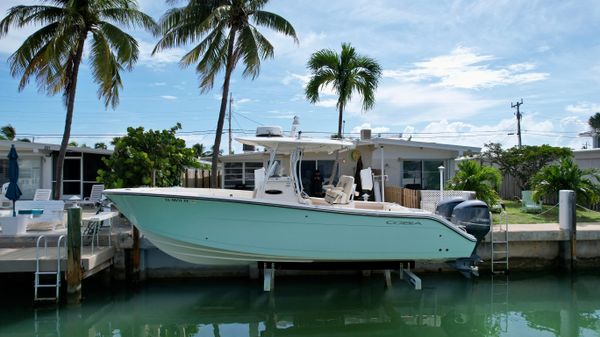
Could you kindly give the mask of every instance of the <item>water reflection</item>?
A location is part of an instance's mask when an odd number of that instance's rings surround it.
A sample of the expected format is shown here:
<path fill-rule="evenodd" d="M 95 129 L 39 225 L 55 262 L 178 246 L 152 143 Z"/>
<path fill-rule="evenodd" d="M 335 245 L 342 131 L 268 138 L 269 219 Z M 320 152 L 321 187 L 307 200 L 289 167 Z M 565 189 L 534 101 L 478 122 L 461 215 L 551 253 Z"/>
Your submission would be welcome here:
<path fill-rule="evenodd" d="M 459 277 L 445 275 L 424 277 L 424 291 L 414 291 L 406 284 L 398 282 L 389 290 L 383 289 L 383 281 L 375 276 L 368 280 L 354 279 L 279 279 L 275 292 L 271 294 L 262 292 L 258 284 L 241 282 L 221 284 L 203 282 L 196 284 L 174 282 L 148 285 L 136 292 L 118 291 L 109 295 L 105 293 L 89 294 L 83 305 L 77 308 L 45 309 L 21 312 L 3 308 L 0 323 L 0 336 L 17 336 L 176 337 L 200 336 L 204 337 L 247 336 L 498 336 L 516 335 L 538 336 L 598 336 L 600 329 L 600 294 L 597 290 L 600 276 L 580 276 L 574 279 L 551 276 L 519 278 L 482 278 L 474 283 Z"/>

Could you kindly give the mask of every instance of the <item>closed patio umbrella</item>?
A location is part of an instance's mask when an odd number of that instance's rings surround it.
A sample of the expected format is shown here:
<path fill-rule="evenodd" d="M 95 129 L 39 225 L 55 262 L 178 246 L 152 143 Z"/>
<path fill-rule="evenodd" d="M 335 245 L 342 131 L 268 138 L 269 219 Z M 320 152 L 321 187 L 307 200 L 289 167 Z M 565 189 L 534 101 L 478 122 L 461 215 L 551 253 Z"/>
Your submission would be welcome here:
<path fill-rule="evenodd" d="M 8 173 L 9 181 L 9 185 L 5 195 L 7 199 L 12 200 L 13 202 L 13 216 L 16 216 L 15 208 L 15 204 L 22 194 L 22 193 L 17 183 L 19 175 L 19 169 L 17 160 L 18 156 L 13 144 L 10 151 L 8 155 L 9 163 Z"/>

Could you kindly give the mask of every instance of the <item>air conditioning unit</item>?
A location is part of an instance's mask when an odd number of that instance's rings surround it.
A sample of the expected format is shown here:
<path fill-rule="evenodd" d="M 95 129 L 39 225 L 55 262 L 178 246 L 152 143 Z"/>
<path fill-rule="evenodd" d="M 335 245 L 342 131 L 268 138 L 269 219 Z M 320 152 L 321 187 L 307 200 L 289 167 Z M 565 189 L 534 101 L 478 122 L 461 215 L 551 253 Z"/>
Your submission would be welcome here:
<path fill-rule="evenodd" d="M 259 137 L 282 137 L 283 135 L 283 131 L 281 127 L 279 126 L 258 126 L 256 130 L 256 136 Z"/>
<path fill-rule="evenodd" d="M 243 143 L 243 147 L 242 149 L 244 153 L 256 152 L 255 151 L 255 147 L 254 145 L 244 144 Z"/>
<path fill-rule="evenodd" d="M 371 139 L 371 129 L 361 129 L 360 132 L 360 139 L 362 140 L 366 140 Z"/>

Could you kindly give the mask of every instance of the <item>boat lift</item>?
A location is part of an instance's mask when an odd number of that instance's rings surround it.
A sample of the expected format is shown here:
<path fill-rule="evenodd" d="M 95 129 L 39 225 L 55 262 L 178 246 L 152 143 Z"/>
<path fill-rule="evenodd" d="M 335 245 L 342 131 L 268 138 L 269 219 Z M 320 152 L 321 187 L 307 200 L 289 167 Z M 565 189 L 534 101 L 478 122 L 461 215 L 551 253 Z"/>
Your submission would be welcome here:
<path fill-rule="evenodd" d="M 276 269 L 295 270 L 383 270 L 385 285 L 388 289 L 392 287 L 392 280 L 391 271 L 395 269 L 393 265 L 397 265 L 397 261 L 390 262 L 383 261 L 379 262 L 366 262 L 362 263 L 358 262 L 322 263 L 284 263 L 262 262 L 263 276 L 263 290 L 269 292 L 273 290 L 275 285 L 275 277 Z M 411 271 L 411 265 L 414 265 L 414 261 L 404 261 L 399 263 L 399 278 L 407 282 L 417 290 L 422 290 L 422 282 L 420 278 Z"/>

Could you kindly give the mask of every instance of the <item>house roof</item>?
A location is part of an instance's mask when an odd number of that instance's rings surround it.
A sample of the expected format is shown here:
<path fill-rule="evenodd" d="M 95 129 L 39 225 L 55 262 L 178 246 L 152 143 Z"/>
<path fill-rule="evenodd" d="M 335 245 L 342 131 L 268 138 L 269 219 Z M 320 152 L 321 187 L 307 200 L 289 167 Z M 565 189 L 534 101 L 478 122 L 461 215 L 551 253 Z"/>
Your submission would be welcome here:
<path fill-rule="evenodd" d="M 48 153 L 60 150 L 60 145 L 56 144 L 22 142 L 18 141 L 0 140 L 0 152 L 8 152 L 12 144 L 14 144 L 17 150 L 28 150 L 35 153 L 39 152 L 44 153 Z M 68 146 L 67 148 L 67 152 L 74 152 L 96 154 L 110 155 L 114 152 L 110 150 Z"/>
<path fill-rule="evenodd" d="M 423 142 L 408 140 L 400 138 L 371 138 L 373 139 L 361 140 L 358 141 L 358 145 L 392 145 L 409 147 L 413 147 L 433 149 L 456 151 L 461 152 L 459 153 L 470 151 L 468 152 L 477 153 L 481 152 L 481 148 L 477 147 L 464 146 L 460 145 L 447 144 L 431 142 Z"/>

